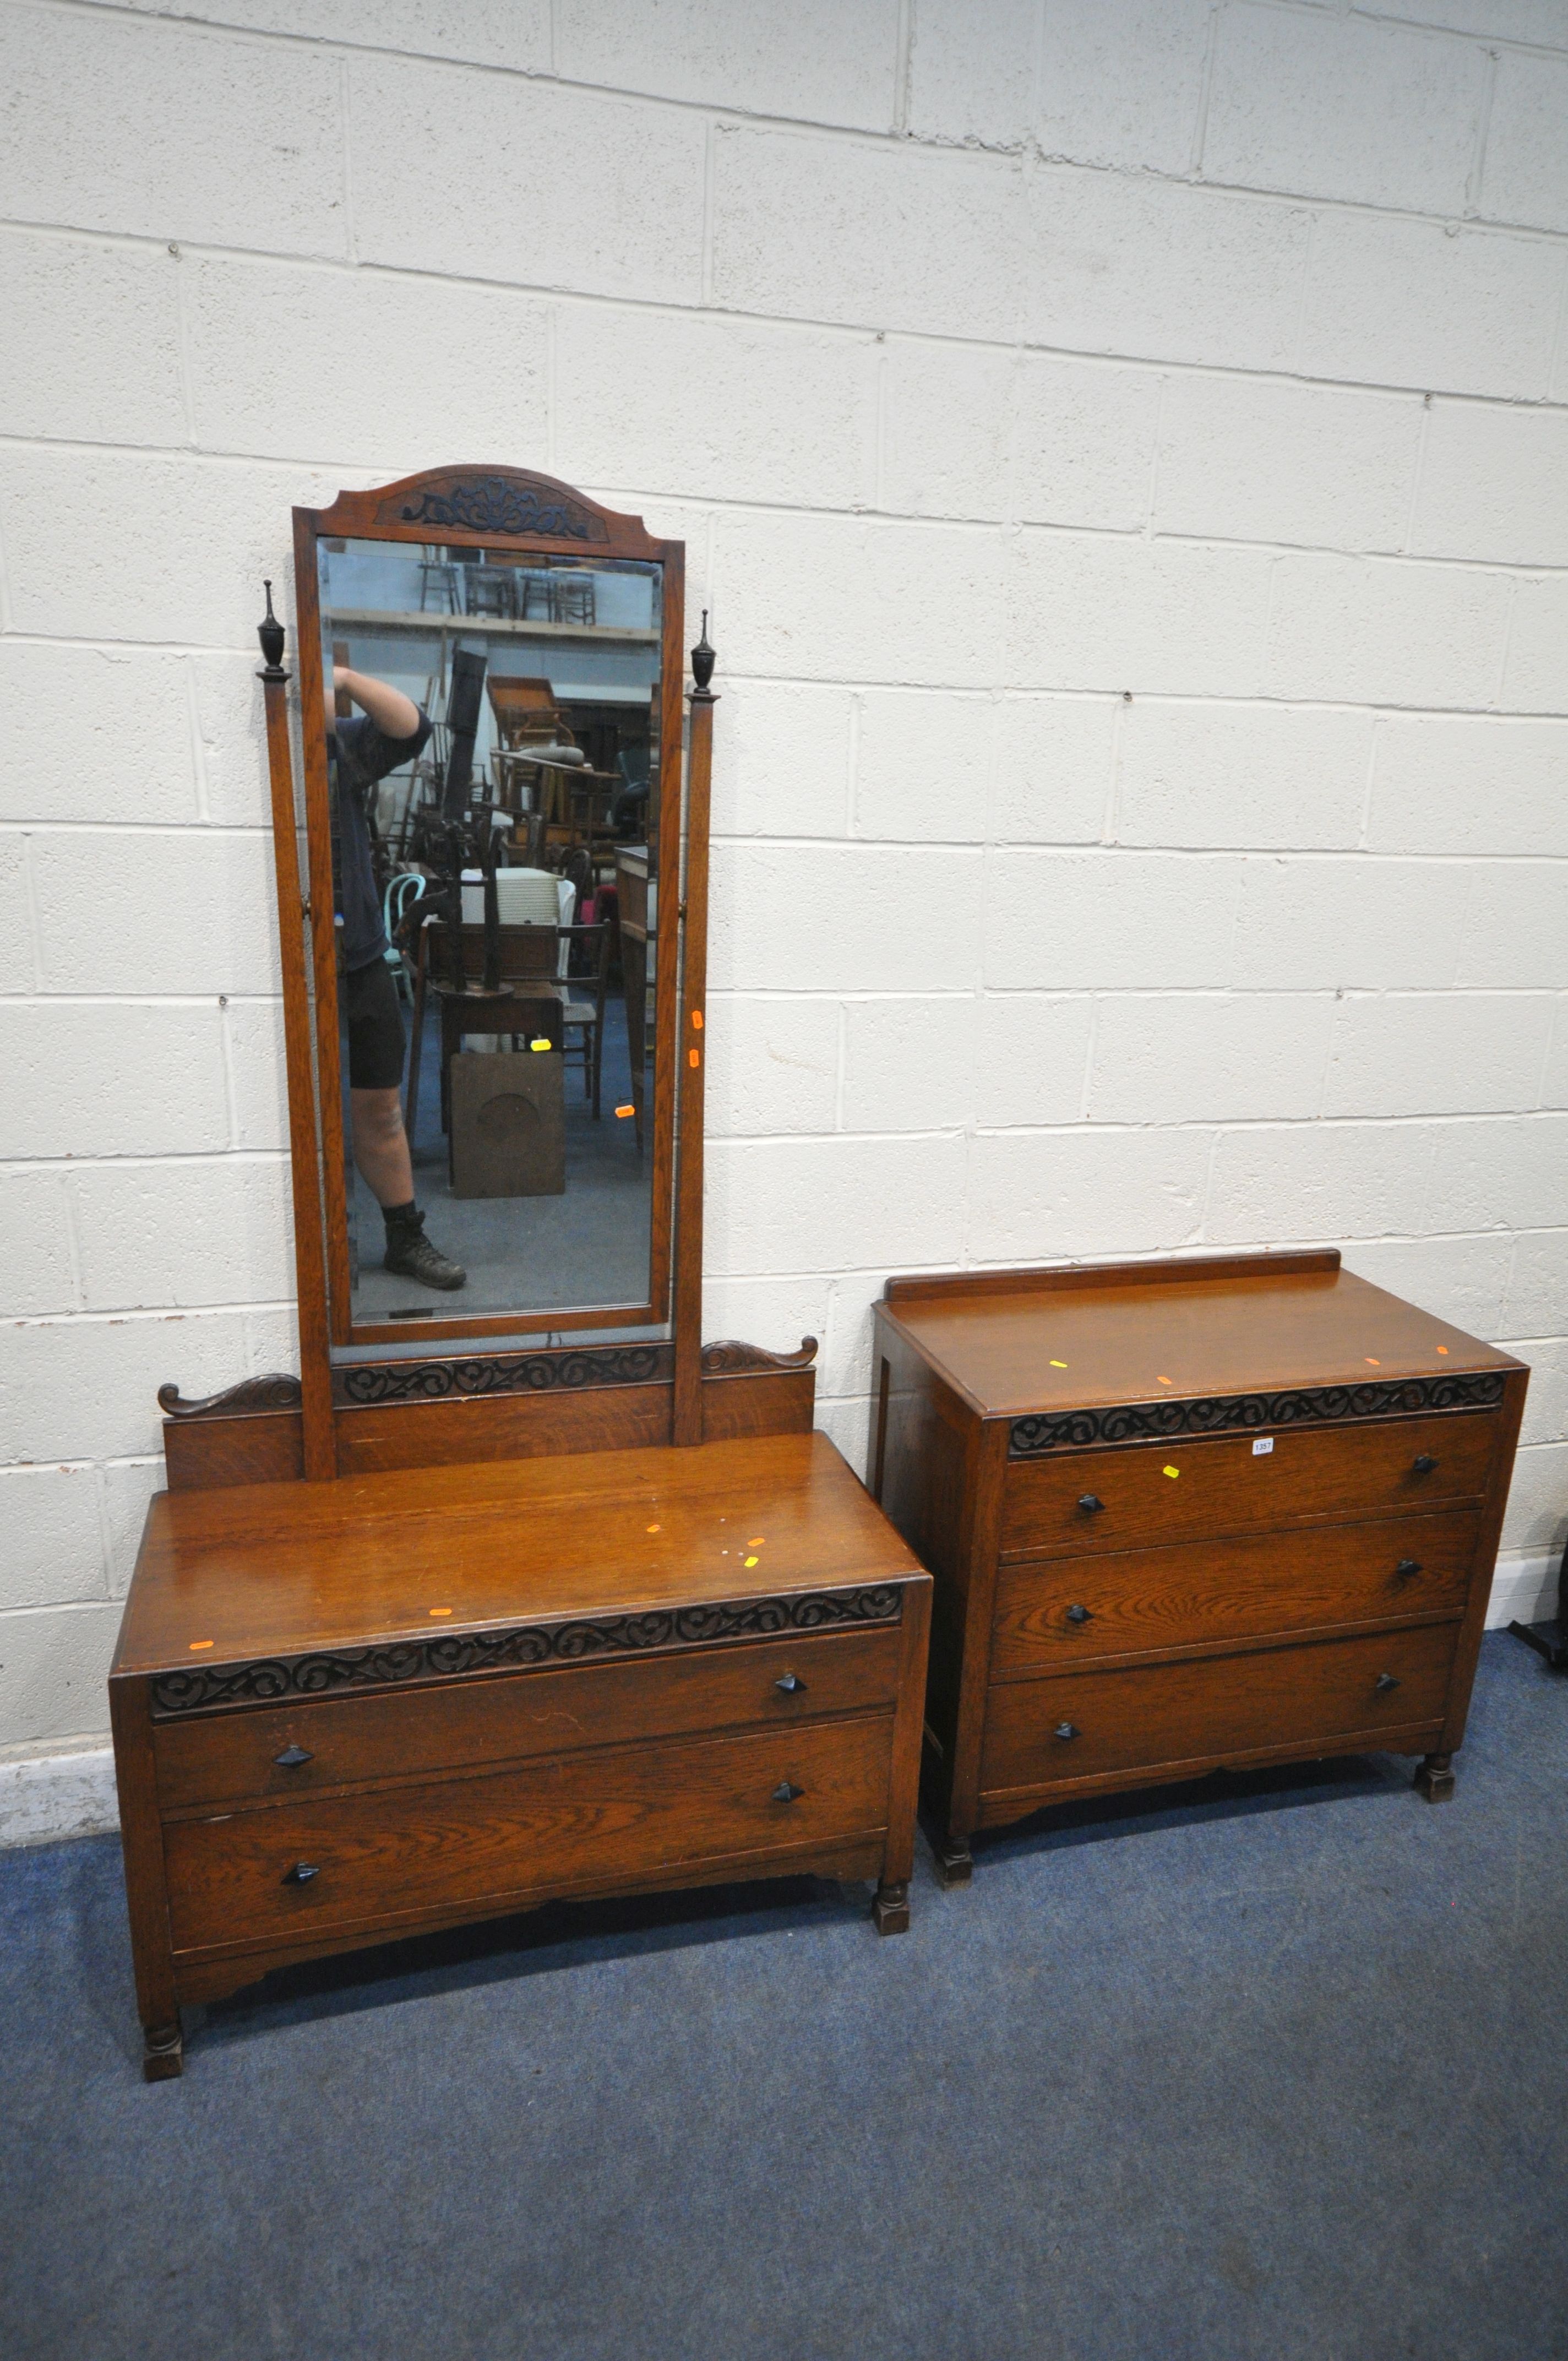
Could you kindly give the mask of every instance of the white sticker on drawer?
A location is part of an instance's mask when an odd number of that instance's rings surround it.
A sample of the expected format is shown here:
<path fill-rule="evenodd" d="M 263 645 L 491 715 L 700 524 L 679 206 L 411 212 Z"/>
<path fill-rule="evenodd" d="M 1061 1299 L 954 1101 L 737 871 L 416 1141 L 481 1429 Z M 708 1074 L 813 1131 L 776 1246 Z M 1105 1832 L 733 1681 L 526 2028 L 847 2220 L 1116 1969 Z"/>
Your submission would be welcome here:
<path fill-rule="evenodd" d="M 1274 1440 L 1271 1436 L 1255 1439 L 1252 1444 L 1252 1455 L 1265 1455 L 1272 1453 L 1274 1446 Z"/>

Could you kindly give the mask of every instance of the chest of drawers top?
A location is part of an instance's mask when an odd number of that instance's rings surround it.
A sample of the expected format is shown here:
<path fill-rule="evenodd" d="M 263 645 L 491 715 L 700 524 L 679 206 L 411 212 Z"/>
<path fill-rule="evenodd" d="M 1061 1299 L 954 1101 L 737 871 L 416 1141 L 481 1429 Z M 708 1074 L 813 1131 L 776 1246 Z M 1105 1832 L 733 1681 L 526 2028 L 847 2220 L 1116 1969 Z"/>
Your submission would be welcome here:
<path fill-rule="evenodd" d="M 1322 1252 L 893 1280 L 878 1317 L 980 1419 L 1010 1421 L 1008 1457 L 1016 1459 L 1107 1444 L 1416 1414 L 1424 1411 L 1497 1408 L 1507 1373 L 1520 1366 L 1506 1355 L 1341 1268 L 1337 1253 Z"/>

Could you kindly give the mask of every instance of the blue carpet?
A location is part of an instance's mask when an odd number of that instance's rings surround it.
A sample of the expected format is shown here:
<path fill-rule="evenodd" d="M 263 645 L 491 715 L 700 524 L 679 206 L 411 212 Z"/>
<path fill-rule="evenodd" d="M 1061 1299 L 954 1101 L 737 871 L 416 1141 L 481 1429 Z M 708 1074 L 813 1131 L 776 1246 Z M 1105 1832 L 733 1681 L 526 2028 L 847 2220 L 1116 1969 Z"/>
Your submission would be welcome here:
<path fill-rule="evenodd" d="M 6 2361 L 1552 2361 L 1568 2353 L 1568 1684 L 1502 1635 L 1487 1640 L 1454 1804 L 1428 1808 L 1391 1758 L 1222 1781 L 1038 1819 L 981 1846 L 973 1887 L 943 1894 L 921 1855 L 911 1936 L 878 1941 L 861 1892 L 808 1881 L 619 1905 L 579 1906 L 315 1968 L 189 2017 L 185 2080 L 150 2088 L 140 2081 L 116 1843 L 93 1840 L 0 1856 L 0 1983 L 6 2038 L 0 2143 L 0 2352 Z"/>

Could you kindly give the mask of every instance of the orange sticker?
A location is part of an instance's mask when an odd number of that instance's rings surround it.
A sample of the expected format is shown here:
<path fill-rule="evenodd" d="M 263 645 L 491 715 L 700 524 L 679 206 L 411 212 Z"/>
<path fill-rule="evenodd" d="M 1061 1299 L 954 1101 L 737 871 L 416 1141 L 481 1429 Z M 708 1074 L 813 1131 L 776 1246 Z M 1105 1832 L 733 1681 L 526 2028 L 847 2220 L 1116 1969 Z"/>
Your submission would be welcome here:
<path fill-rule="evenodd" d="M 1381 1367 L 1380 1361 L 1371 1356 L 1364 1356 L 1367 1366 L 1376 1367 Z"/>
<path fill-rule="evenodd" d="M 449 1607 L 437 1607 L 428 1610 L 429 1615 L 433 1618 L 449 1618 L 453 1611 Z"/>
<path fill-rule="evenodd" d="M 663 1529 L 659 1523 L 655 1522 L 648 1525 L 646 1530 L 649 1534 L 657 1534 Z"/>
<path fill-rule="evenodd" d="M 753 1549 L 762 1547 L 764 1543 L 765 1537 L 754 1537 L 747 1545 Z"/>
<path fill-rule="evenodd" d="M 688 1061 L 690 1066 L 695 1069 L 700 1065 L 700 1053 L 695 1049 L 688 1050 Z"/>
<path fill-rule="evenodd" d="M 1167 1377 L 1162 1375 L 1157 1377 L 1157 1381 L 1163 1385 L 1169 1386 L 1173 1382 Z"/>
<path fill-rule="evenodd" d="M 701 1012 L 693 1010 L 691 1020 L 693 1028 L 701 1031 L 704 1027 L 704 1018 Z"/>
<path fill-rule="evenodd" d="M 635 1113 L 634 1105 L 628 1104 L 616 1106 L 614 1113 L 618 1118 L 626 1118 L 633 1116 Z"/>
<path fill-rule="evenodd" d="M 211 1640 L 205 1640 L 188 1643 L 192 1652 L 198 1652 L 213 1648 L 215 1643 Z"/>
<path fill-rule="evenodd" d="M 1447 1356 L 1450 1349 L 1444 1346 L 1440 1345 L 1435 1348 L 1437 1353 L 1442 1356 Z"/>

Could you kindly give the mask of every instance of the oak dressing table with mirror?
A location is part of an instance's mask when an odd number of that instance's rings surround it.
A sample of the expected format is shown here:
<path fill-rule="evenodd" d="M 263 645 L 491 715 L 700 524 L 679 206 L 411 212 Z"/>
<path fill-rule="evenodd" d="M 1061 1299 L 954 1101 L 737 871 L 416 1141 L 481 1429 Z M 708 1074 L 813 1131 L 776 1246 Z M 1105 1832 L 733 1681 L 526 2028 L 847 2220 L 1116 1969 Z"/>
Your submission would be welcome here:
<path fill-rule="evenodd" d="M 181 2004 L 222 1997 L 291 1962 L 574 1897 L 801 1872 L 874 1882 L 878 1931 L 907 1926 L 931 1581 L 813 1420 L 814 1354 L 701 1341 L 703 1093 L 713 651 L 698 642 L 683 751 L 684 548 L 543 476 L 456 467 L 293 512 L 302 800 L 297 787 L 284 632 L 269 602 L 260 631 L 280 921 L 302 1370 L 243 1380 L 201 1401 L 162 1388 L 168 1488 L 152 1501 L 109 1683 L 134 1954 L 149 2081 L 182 2070 Z"/>

